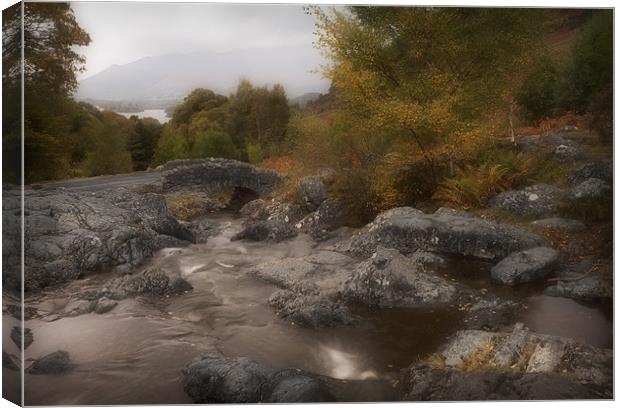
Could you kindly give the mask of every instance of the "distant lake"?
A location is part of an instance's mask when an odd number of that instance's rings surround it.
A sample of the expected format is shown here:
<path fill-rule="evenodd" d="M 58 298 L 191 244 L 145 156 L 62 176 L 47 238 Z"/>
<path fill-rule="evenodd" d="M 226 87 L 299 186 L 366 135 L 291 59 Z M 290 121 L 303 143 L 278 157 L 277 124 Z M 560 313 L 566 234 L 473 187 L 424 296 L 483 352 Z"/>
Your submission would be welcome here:
<path fill-rule="evenodd" d="M 128 118 L 133 115 L 137 116 L 140 118 L 150 117 L 158 120 L 161 124 L 168 122 L 171 118 L 167 117 L 164 109 L 147 109 L 143 111 L 135 113 L 117 112 L 116 113 L 120 114 Z"/>

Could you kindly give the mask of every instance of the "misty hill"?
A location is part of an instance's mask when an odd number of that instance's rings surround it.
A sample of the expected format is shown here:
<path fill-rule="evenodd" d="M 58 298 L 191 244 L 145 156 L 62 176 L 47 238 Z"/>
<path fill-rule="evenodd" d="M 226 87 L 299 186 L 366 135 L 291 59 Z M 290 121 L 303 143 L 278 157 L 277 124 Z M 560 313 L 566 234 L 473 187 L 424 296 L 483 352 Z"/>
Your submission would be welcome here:
<path fill-rule="evenodd" d="M 247 78 L 256 85 L 281 83 L 286 89 L 290 98 L 309 93 L 327 91 L 329 83 L 318 74 L 309 72 L 318 68 L 322 61 L 318 51 L 298 48 L 274 48 L 276 49 L 243 50 L 224 53 L 204 52 L 185 54 L 169 54 L 144 58 L 126 65 L 115 65 L 95 75 L 81 81 L 76 95 L 77 99 L 122 100 L 146 100 L 181 99 L 194 89 L 200 87 L 206 87 L 224 95 L 234 91 L 240 79 Z"/>

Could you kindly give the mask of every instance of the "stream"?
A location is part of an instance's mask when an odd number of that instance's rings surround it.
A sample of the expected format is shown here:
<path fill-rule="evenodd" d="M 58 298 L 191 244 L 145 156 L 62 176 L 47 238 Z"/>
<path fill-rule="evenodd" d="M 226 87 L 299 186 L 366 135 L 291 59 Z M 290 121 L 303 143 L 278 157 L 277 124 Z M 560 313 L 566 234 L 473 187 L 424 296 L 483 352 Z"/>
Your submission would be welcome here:
<path fill-rule="evenodd" d="M 71 296 L 86 290 L 98 288 L 112 277 L 113 273 L 101 273 L 27 297 L 26 305 L 37 309 L 42 317 L 25 321 L 34 334 L 34 341 L 26 351 L 26 362 L 57 350 L 67 350 L 77 368 L 64 375 L 25 375 L 26 405 L 115 404 L 180 404 L 192 402 L 182 389 L 182 368 L 203 352 L 215 349 L 227 356 L 245 356 L 267 365 L 280 368 L 292 367 L 343 379 L 386 379 L 385 384 L 395 384 L 400 369 L 433 352 L 453 333 L 464 326 L 462 315 L 455 308 L 437 309 L 381 309 L 356 308 L 354 312 L 364 318 L 363 323 L 352 327 L 308 329 L 287 322 L 277 317 L 266 301 L 276 288 L 247 274 L 252 265 L 272 260 L 309 255 L 318 251 L 330 243 L 317 244 L 304 234 L 283 243 L 231 241 L 231 237 L 242 228 L 242 220 L 230 214 L 216 214 L 211 217 L 225 227 L 206 243 L 185 248 L 160 250 L 148 264 L 179 270 L 195 289 L 187 294 L 166 298 L 141 297 L 120 301 L 116 308 L 105 314 L 90 314 L 53 320 L 53 316 L 65 307 Z M 489 263 L 456 259 L 450 262 L 448 276 L 476 288 L 485 288 L 491 293 L 516 297 L 526 306 L 518 319 L 535 332 L 570 337 L 600 347 L 612 347 L 612 312 L 602 308 L 584 306 L 569 299 L 543 296 L 541 284 L 515 289 L 496 286 L 489 281 Z M 389 389 L 369 380 L 368 394 L 359 397 L 366 400 L 387 400 L 396 398 Z"/>

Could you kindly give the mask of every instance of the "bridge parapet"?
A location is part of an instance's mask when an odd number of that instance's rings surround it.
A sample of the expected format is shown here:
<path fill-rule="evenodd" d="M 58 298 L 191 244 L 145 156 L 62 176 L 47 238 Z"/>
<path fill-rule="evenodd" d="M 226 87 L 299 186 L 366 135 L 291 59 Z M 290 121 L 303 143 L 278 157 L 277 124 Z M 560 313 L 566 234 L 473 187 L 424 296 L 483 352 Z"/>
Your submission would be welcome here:
<path fill-rule="evenodd" d="M 175 160 L 164 164 L 161 168 L 164 172 L 162 186 L 164 191 L 194 190 L 211 191 L 215 192 L 241 188 L 250 190 L 261 196 L 267 196 L 282 180 L 282 176 L 272 170 L 259 168 L 250 164 L 234 160 L 217 158 Z"/>

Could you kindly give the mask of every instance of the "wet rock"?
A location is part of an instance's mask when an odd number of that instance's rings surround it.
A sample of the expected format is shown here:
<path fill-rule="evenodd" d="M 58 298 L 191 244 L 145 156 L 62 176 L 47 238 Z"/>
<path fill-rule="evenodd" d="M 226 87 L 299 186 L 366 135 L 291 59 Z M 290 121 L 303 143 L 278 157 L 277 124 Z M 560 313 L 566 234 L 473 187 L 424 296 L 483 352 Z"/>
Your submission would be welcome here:
<path fill-rule="evenodd" d="M 527 187 L 522 190 L 511 190 L 503 192 L 492 198 L 489 202 L 489 207 L 502 209 L 518 216 L 534 216 L 538 217 L 543 216 L 554 215 L 557 211 L 560 204 L 568 195 L 565 191 L 557 187 L 545 184 L 539 184 Z"/>
<path fill-rule="evenodd" d="M 250 218 L 254 220 L 261 219 L 260 213 L 264 208 L 266 204 L 265 200 L 259 198 L 248 202 L 242 206 L 239 212 L 242 215 Z"/>
<path fill-rule="evenodd" d="M 301 179 L 298 184 L 298 193 L 306 208 L 310 212 L 317 210 L 322 203 L 327 199 L 327 189 L 323 177 L 319 176 L 309 176 Z"/>
<path fill-rule="evenodd" d="M 78 300 L 74 300 L 68 303 L 64 310 L 64 314 L 73 317 L 79 316 L 85 314 L 91 313 L 95 309 L 97 302 L 95 301 L 91 301 L 83 299 Z"/>
<path fill-rule="evenodd" d="M 589 163 L 580 166 L 570 173 L 567 178 L 569 183 L 573 186 L 576 186 L 591 178 L 599 179 L 609 183 L 613 183 L 613 162 L 610 160 L 603 160 Z"/>
<path fill-rule="evenodd" d="M 406 256 L 415 263 L 423 267 L 432 269 L 436 269 L 441 268 L 446 266 L 447 262 L 445 258 L 440 255 L 431 252 L 418 250 Z"/>
<path fill-rule="evenodd" d="M 186 280 L 176 273 L 172 272 L 156 267 L 151 267 L 134 274 L 127 275 L 114 279 L 106 285 L 106 288 L 99 292 L 99 296 L 118 300 L 137 295 L 147 295 L 162 296 L 177 295 L 192 290 L 192 286 Z"/>
<path fill-rule="evenodd" d="M 576 383 L 558 374 L 520 374 L 490 370 L 484 370 L 477 372 L 467 372 L 451 369 L 437 369 L 430 367 L 419 366 L 411 369 L 406 379 L 407 390 L 403 399 L 409 401 L 475 401 L 498 400 L 549 400 L 610 398 L 610 393 L 600 391 L 597 387 Z"/>
<path fill-rule="evenodd" d="M 457 296 L 457 288 L 450 282 L 436 275 L 427 272 L 421 267 L 395 250 L 380 247 L 369 259 L 359 264 L 351 276 L 345 283 L 341 294 L 349 300 L 361 303 L 383 307 L 407 307 L 426 306 L 449 303 Z"/>
<path fill-rule="evenodd" d="M 216 222 L 206 219 L 201 219 L 188 222 L 182 222 L 182 225 L 188 229 L 192 233 L 194 237 L 194 243 L 200 244 L 202 243 L 206 243 L 209 238 L 216 235 L 220 232 L 220 225 Z"/>
<path fill-rule="evenodd" d="M 507 285 L 514 285 L 528 282 L 545 277 L 555 269 L 558 265 L 558 255 L 556 251 L 550 248 L 544 247 L 539 247 L 513 253 L 501 261 L 491 269 L 491 277 L 495 282 Z"/>
<path fill-rule="evenodd" d="M 277 220 L 269 220 L 265 221 L 259 221 L 247 227 L 232 238 L 232 240 L 240 240 L 245 239 L 255 241 L 264 241 L 279 242 L 296 236 L 296 232 L 285 222 Z"/>
<path fill-rule="evenodd" d="M 216 353 L 207 353 L 186 366 L 183 371 L 185 392 L 190 396 L 195 403 L 252 403 L 269 402 L 273 403 L 286 402 L 319 402 L 334 401 L 335 397 L 330 393 L 329 379 L 305 372 L 301 370 L 279 370 L 261 365 L 247 358 L 242 357 L 232 358 L 224 357 Z"/>
<path fill-rule="evenodd" d="M 571 196 L 576 199 L 595 199 L 604 197 L 611 194 L 612 189 L 610 185 L 606 182 L 600 179 L 596 178 L 589 178 L 581 183 L 574 187 L 571 192 Z"/>
<path fill-rule="evenodd" d="M 346 306 L 336 300 L 334 295 L 329 293 L 324 293 L 315 285 L 311 283 L 298 283 L 290 289 L 276 291 L 269 299 L 269 304 L 276 309 L 277 315 L 282 318 L 295 324 L 305 327 L 315 328 L 326 327 L 334 327 L 351 324 L 356 320 Z"/>
<path fill-rule="evenodd" d="M 546 295 L 570 298 L 575 300 L 593 303 L 606 303 L 611 302 L 613 295 L 612 285 L 597 275 L 585 276 L 573 276 L 569 275 L 567 281 L 560 280 L 555 285 L 547 287 L 544 292 Z"/>
<path fill-rule="evenodd" d="M 317 241 L 323 241 L 331 237 L 331 231 L 343 226 L 346 224 L 346 210 L 343 204 L 333 198 L 328 198 L 319 206 L 317 210 L 305 216 L 302 220 L 294 225 L 297 229 L 308 234 Z"/>
<path fill-rule="evenodd" d="M 26 373 L 31 374 L 61 374 L 72 370 L 75 366 L 71 361 L 69 353 L 65 351 L 57 351 L 38 359 L 26 369 Z"/>
<path fill-rule="evenodd" d="M 112 310 L 117 306 L 118 302 L 114 301 L 114 300 L 104 297 L 99 299 L 98 298 L 96 305 L 94 309 L 94 312 L 98 314 L 103 314 L 108 312 Z"/>
<path fill-rule="evenodd" d="M 496 296 L 488 295 L 474 303 L 467 311 L 464 319 L 466 328 L 470 329 L 493 330 L 503 329 L 512 324 L 514 317 L 522 308 L 520 304 L 508 299 L 503 299 Z"/>
<path fill-rule="evenodd" d="M 418 210 L 407 207 L 391 209 L 380 214 L 357 235 L 339 248 L 359 256 L 369 256 L 380 246 L 397 249 L 405 255 L 420 250 L 443 254 L 455 254 L 486 259 L 501 259 L 513 252 L 544 245 L 544 239 L 525 230 L 514 226 L 496 223 L 475 217 L 465 217 L 448 214 L 425 214 Z"/>
<path fill-rule="evenodd" d="M 203 159 L 194 159 L 176 160 L 166 163 L 162 168 L 164 172 L 162 184 L 162 189 L 169 192 L 178 191 L 196 190 L 209 193 L 227 191 L 237 188 L 243 188 L 254 192 L 261 196 L 269 194 L 282 180 L 281 176 L 273 170 L 265 169 L 234 160 L 218 158 L 207 158 Z"/>
<path fill-rule="evenodd" d="M 18 371 L 20 370 L 19 365 L 14 361 L 19 360 L 14 356 L 10 354 L 3 350 L 2 353 L 2 367 L 9 369 L 9 370 Z"/>
<path fill-rule="evenodd" d="M 307 282 L 311 282 L 316 285 L 325 293 L 336 290 L 346 279 L 350 273 L 349 270 L 355 262 L 353 259 L 345 255 L 331 251 L 320 251 L 311 255 L 297 258 L 287 258 L 279 260 L 264 262 L 250 269 L 249 274 L 262 280 L 284 289 L 290 289 L 297 284 Z"/>
<path fill-rule="evenodd" d="M 67 192 L 63 189 L 26 191 L 23 203 L 28 215 L 24 218 L 25 228 L 25 290 L 38 290 L 47 286 L 68 281 L 103 269 L 112 268 L 125 272 L 132 270 L 164 245 L 171 241 L 187 244 L 194 239 L 191 232 L 178 223 L 168 212 L 164 197 L 157 194 L 139 194 L 124 189 L 106 190 L 94 192 Z M 20 218 L 8 206 L 3 206 L 3 222 L 8 235 L 19 233 L 18 225 L 12 222 Z M 19 285 L 20 279 L 5 273 L 4 278 L 7 285 Z"/>
<path fill-rule="evenodd" d="M 548 218 L 537 220 L 532 222 L 531 225 L 541 228 L 551 229 L 565 231 L 581 231 L 586 229 L 585 224 L 582 222 L 577 220 L 555 217 L 552 218 Z"/>
<path fill-rule="evenodd" d="M 298 370 L 286 370 L 275 374 L 272 380 L 274 386 L 265 402 L 270 403 L 311 403 L 331 402 L 335 399 L 325 382 L 314 376 L 299 373 Z"/>
<path fill-rule="evenodd" d="M 564 338 L 533 333 L 518 323 L 511 332 L 490 332 L 474 330 L 458 331 L 433 359 L 414 364 L 408 368 L 404 376 L 405 399 L 420 400 L 520 399 L 550 399 L 566 397 L 599 398 L 609 398 L 612 394 L 612 366 L 613 354 L 611 350 L 597 348 Z"/>
<path fill-rule="evenodd" d="M 14 326 L 11 331 L 10 337 L 17 346 L 21 349 L 22 345 L 22 328 L 18 326 Z M 25 328 L 23 332 L 24 334 L 23 343 L 24 341 L 24 349 L 26 349 L 34 342 L 33 334 L 30 328 Z"/>

